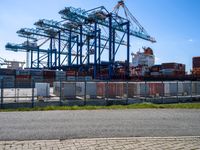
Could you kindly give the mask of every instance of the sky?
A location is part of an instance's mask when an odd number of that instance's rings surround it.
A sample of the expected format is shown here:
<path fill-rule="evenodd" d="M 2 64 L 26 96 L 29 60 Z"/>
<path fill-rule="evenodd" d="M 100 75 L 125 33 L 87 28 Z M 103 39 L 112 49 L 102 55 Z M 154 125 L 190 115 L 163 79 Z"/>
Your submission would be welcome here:
<path fill-rule="evenodd" d="M 176 62 L 185 64 L 188 72 L 192 67 L 192 57 L 196 56 L 200 56 L 199 52 L 200 42 L 200 31 L 198 27 L 200 27 L 200 0 L 125 0 L 125 2 L 130 11 L 138 20 L 151 36 L 156 38 L 157 43 L 153 44 L 149 42 L 131 36 L 131 52 L 135 53 L 144 46 L 153 48 L 156 59 L 156 64 L 167 62 Z M 32 24 L 40 19 L 46 19 L 61 20 L 60 15 L 57 13 L 64 8 L 71 6 L 77 8 L 89 9 L 101 6 L 105 6 L 111 12 L 118 1 L 116 0 L 85 0 L 87 1 L 79 0 L 28 0 L 0 0 L 0 57 L 4 58 L 7 60 L 14 60 L 25 61 L 26 57 L 25 53 L 6 51 L 4 46 L 9 42 L 19 44 L 25 41 L 24 39 L 17 36 L 16 31 L 24 27 L 32 28 L 35 26 Z M 125 57 L 123 51 L 119 51 L 119 59 Z"/>

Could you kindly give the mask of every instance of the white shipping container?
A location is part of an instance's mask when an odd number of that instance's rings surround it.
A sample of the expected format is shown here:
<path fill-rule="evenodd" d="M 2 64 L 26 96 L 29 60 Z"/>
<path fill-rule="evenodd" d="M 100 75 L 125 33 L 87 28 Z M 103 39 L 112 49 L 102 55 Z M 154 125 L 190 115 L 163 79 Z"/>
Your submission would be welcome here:
<path fill-rule="evenodd" d="M 67 79 L 67 81 L 75 81 L 76 79 L 76 77 L 74 76 L 68 76 Z"/>
<path fill-rule="evenodd" d="M 170 84 L 167 82 L 165 82 L 164 85 L 164 96 L 170 96 Z"/>
<path fill-rule="evenodd" d="M 92 79 L 92 77 L 90 76 L 86 76 L 85 79 L 85 81 L 91 81 Z"/>
<path fill-rule="evenodd" d="M 79 96 L 84 96 L 85 90 L 85 83 L 83 82 L 76 82 L 76 95 Z"/>
<path fill-rule="evenodd" d="M 163 95 L 168 96 L 177 96 L 178 92 L 178 86 L 177 82 L 164 82 L 164 90 L 165 94 Z"/>
<path fill-rule="evenodd" d="M 178 94 L 181 95 L 185 95 L 183 96 L 190 95 L 191 95 L 191 90 L 192 92 L 191 86 L 191 82 L 189 81 L 185 81 L 183 82 L 178 82 Z"/>
<path fill-rule="evenodd" d="M 62 71 L 56 71 L 56 76 L 66 76 L 66 72 Z"/>
<path fill-rule="evenodd" d="M 86 95 L 87 95 L 91 98 L 96 98 L 97 96 L 97 87 L 96 82 L 87 82 L 86 85 Z"/>
<path fill-rule="evenodd" d="M 74 82 L 63 82 L 62 89 L 62 93 L 61 93 L 64 98 L 75 98 L 76 96 L 76 83 Z"/>
<path fill-rule="evenodd" d="M 55 96 L 60 96 L 60 85 L 62 86 L 62 82 L 61 85 L 60 82 L 54 82 L 53 85 L 53 94 L 57 95 Z"/>
<path fill-rule="evenodd" d="M 48 83 L 36 83 L 35 86 L 37 95 L 36 93 L 36 97 L 37 96 L 49 97 L 50 95 L 50 84 Z"/>
<path fill-rule="evenodd" d="M 178 82 L 178 95 L 184 95 L 184 83 L 182 82 Z"/>
<path fill-rule="evenodd" d="M 191 81 L 187 81 L 183 82 L 183 91 L 184 93 L 182 94 L 187 95 L 191 95 L 192 91 L 192 85 Z"/>
<path fill-rule="evenodd" d="M 81 81 L 85 81 L 85 77 L 80 77 L 82 76 L 76 78 L 78 79 L 76 80 Z"/>
<path fill-rule="evenodd" d="M 196 81 L 197 82 L 192 82 L 192 94 L 195 95 L 200 95 L 200 82 Z"/>

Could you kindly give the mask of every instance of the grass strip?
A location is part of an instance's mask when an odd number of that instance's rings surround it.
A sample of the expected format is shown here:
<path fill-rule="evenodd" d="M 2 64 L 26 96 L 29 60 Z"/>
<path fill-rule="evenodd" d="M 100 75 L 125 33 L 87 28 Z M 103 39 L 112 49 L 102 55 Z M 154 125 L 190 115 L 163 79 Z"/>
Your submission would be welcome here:
<path fill-rule="evenodd" d="M 168 104 L 158 104 L 146 103 L 143 103 L 139 104 L 124 105 L 120 105 L 102 106 L 50 106 L 44 107 L 26 108 L 8 109 L 0 109 L 0 112 L 5 112 L 22 111 L 44 111 L 61 110 L 98 110 L 105 109 L 109 110 L 111 109 L 115 110 L 119 109 L 123 110 L 121 109 L 200 109 L 200 103 L 186 103 Z"/>

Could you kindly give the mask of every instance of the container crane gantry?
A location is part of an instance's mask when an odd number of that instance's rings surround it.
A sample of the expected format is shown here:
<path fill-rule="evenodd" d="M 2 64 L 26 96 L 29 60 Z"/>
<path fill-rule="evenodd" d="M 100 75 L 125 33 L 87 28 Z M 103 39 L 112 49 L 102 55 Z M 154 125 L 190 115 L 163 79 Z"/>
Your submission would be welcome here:
<path fill-rule="evenodd" d="M 95 80 L 101 74 L 101 70 L 102 60 L 106 58 L 102 55 L 108 53 L 108 59 L 106 60 L 108 64 L 108 72 L 109 78 L 113 77 L 115 73 L 114 71 L 116 60 L 116 56 L 121 46 L 126 47 L 127 58 L 125 62 L 126 70 L 126 77 L 129 78 L 130 46 L 130 36 L 136 37 L 155 43 L 155 39 L 150 36 L 137 20 L 130 12 L 126 6 L 123 0 L 120 0 L 112 12 L 107 11 L 105 7 L 101 6 L 90 10 L 86 10 L 78 8 L 69 7 L 65 7 L 63 10 L 59 11 L 62 19 L 61 21 L 48 20 L 44 19 L 35 22 L 36 29 L 32 29 L 24 28 L 17 32 L 19 36 L 28 39 L 26 40 L 38 41 L 42 38 L 45 38 L 45 41 L 35 47 L 30 45 L 8 44 L 6 46 L 7 49 L 15 51 L 26 51 L 31 52 L 31 67 L 34 67 L 34 63 L 36 62 L 36 66 L 38 69 L 41 65 L 41 61 L 47 58 L 47 65 L 43 64 L 43 66 L 49 69 L 65 69 L 65 65 L 68 68 L 73 68 L 76 59 L 76 68 L 78 65 L 78 72 L 84 71 L 83 66 L 87 65 L 87 72 L 90 67 L 93 71 L 93 76 Z M 125 18 L 119 16 L 118 12 L 121 7 L 124 9 L 125 14 Z M 41 48 L 50 40 L 49 49 Z M 35 61 L 33 59 L 33 55 L 35 52 L 37 56 Z M 90 55 L 93 55 L 93 61 L 91 61 Z M 76 51 L 72 50 L 76 45 Z M 44 55 L 40 57 L 40 53 L 43 53 Z M 59 44 L 54 44 L 56 40 Z M 54 56 L 54 63 L 53 60 L 53 54 Z M 67 64 L 65 62 L 67 58 Z"/>

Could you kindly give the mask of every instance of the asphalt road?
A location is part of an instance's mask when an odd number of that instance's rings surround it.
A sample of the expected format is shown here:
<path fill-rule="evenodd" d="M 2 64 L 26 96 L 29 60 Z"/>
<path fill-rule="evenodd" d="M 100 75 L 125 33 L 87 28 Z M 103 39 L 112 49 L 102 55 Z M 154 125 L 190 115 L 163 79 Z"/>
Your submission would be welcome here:
<path fill-rule="evenodd" d="M 145 110 L 105 110 L 83 111 L 57 111 L 35 112 L 0 112 L 0 140 L 38 140 L 61 139 L 81 138 L 118 137 L 148 137 L 185 136 L 200 136 L 200 110 L 187 110 L 155 109 L 149 109 Z"/>

